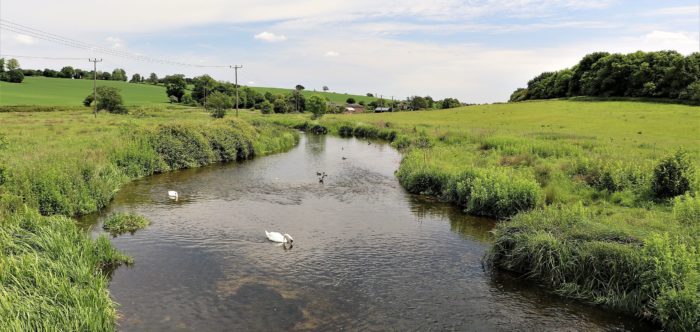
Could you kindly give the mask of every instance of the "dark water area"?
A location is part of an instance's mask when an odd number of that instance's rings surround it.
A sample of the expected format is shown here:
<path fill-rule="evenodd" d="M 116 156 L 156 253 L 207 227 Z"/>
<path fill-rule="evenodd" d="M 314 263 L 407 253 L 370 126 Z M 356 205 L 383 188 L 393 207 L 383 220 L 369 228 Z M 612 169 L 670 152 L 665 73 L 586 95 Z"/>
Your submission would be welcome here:
<path fill-rule="evenodd" d="M 131 183 L 122 189 L 108 209 L 81 221 L 95 233 L 100 233 L 102 219 L 116 211 L 138 212 L 153 222 L 144 230 L 114 238 L 112 243 L 135 259 L 135 265 L 115 270 L 109 290 L 118 304 L 120 331 L 276 331 L 280 330 L 419 331 L 446 330 L 477 331 L 604 331 L 648 330 L 634 318 L 622 317 L 598 308 L 566 301 L 508 275 L 496 274 L 482 268 L 482 258 L 490 240 L 495 221 L 467 216 L 452 206 L 406 193 L 393 176 L 402 156 L 388 145 L 352 139 L 308 135 L 292 151 L 236 164 L 220 165 L 153 176 Z M 286 232 L 295 238 L 291 249 L 267 241 L 264 230 Z M 167 190 L 179 191 L 179 201 L 168 200 Z M 316 172 L 327 172 L 325 183 L 319 183 Z"/>

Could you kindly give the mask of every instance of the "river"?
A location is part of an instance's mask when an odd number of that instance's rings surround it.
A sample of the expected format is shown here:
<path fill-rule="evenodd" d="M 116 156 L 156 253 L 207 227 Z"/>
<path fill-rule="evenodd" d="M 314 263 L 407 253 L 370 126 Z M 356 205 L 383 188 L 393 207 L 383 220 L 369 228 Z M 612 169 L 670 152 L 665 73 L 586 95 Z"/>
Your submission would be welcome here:
<path fill-rule="evenodd" d="M 153 222 L 147 229 L 113 238 L 114 245 L 135 258 L 135 266 L 118 268 L 112 275 L 110 294 L 118 304 L 120 331 L 200 331 L 277 330 L 424 331 L 439 330 L 482 331 L 602 331 L 649 330 L 634 318 L 616 315 L 595 307 L 558 298 L 522 280 L 484 269 L 481 261 L 491 239 L 492 220 L 467 216 L 455 207 L 406 193 L 393 175 L 402 156 L 387 144 L 326 136 L 303 135 L 299 145 L 289 152 L 247 161 L 162 174 L 135 181 L 124 187 L 106 210 L 83 219 L 94 234 L 100 233 L 102 219 L 119 210 L 142 214 Z M 264 230 L 287 232 L 294 238 L 292 249 L 266 241 Z M 167 199 L 167 190 L 178 190 L 179 201 Z M 329 175 L 321 184 L 315 172 L 324 172 Z"/>

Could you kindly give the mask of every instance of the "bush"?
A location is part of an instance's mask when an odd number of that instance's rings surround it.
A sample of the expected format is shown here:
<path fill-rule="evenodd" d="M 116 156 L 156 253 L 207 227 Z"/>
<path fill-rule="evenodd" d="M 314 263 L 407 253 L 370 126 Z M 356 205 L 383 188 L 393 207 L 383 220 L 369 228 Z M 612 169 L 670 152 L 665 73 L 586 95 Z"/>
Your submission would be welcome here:
<path fill-rule="evenodd" d="M 673 215 L 675 220 L 683 224 L 690 225 L 700 225 L 700 197 L 698 192 L 694 196 L 688 193 L 684 195 L 675 197 L 673 207 Z"/>
<path fill-rule="evenodd" d="M 266 100 L 260 104 L 261 113 L 264 114 L 270 114 L 274 111 L 272 103 Z"/>
<path fill-rule="evenodd" d="M 312 119 L 316 119 L 320 118 L 327 112 L 328 108 L 328 103 L 324 98 L 314 95 L 309 98 L 306 104 L 306 109 L 312 113 Z"/>
<path fill-rule="evenodd" d="M 654 170 L 652 181 L 652 190 L 658 198 L 666 198 L 678 196 L 683 194 L 691 189 L 691 184 L 694 180 L 695 170 L 692 160 L 687 152 L 683 150 L 678 150 L 673 154 L 661 160 Z"/>
<path fill-rule="evenodd" d="M 105 110 L 111 113 L 120 114 L 125 114 L 128 112 L 123 103 L 123 99 L 118 88 L 106 86 L 96 86 L 97 104 L 97 110 Z M 90 106 L 94 101 L 93 96 L 93 92 L 84 99 L 83 104 L 86 106 Z"/>
<path fill-rule="evenodd" d="M 210 112 L 212 117 L 217 118 L 222 118 L 226 115 L 226 110 L 232 107 L 233 103 L 231 97 L 225 94 L 218 91 L 213 92 L 207 100 L 207 105 L 212 108 Z"/>
<path fill-rule="evenodd" d="M 164 125 L 158 128 L 152 138 L 152 143 L 156 152 L 160 155 L 171 170 L 198 167 L 204 165 L 210 164 L 215 158 L 212 151 L 209 147 L 209 142 L 197 129 L 182 125 L 176 124 L 174 125 Z"/>
<path fill-rule="evenodd" d="M 356 100 L 353 98 L 351 97 L 347 99 L 346 102 L 348 104 L 355 104 Z"/>
<path fill-rule="evenodd" d="M 3 74 L 2 80 L 6 81 L 10 83 L 21 83 L 24 79 L 24 74 L 22 70 L 20 69 L 14 69 L 8 71 L 4 73 Z"/>
<path fill-rule="evenodd" d="M 184 94 L 182 98 L 182 104 L 193 107 L 197 106 L 197 102 L 196 101 L 192 96 L 191 94 Z M 172 100 L 171 101 L 172 103 Z"/>
<path fill-rule="evenodd" d="M 167 98 L 169 98 L 169 102 L 172 104 L 180 103 L 179 102 L 179 101 L 177 97 L 173 95 L 172 95 Z"/>

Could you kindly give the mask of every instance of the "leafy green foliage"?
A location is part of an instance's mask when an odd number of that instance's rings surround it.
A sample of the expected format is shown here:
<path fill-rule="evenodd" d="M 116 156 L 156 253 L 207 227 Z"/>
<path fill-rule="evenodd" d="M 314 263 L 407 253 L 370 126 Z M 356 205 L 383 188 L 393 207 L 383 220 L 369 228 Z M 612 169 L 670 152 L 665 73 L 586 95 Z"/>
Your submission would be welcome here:
<path fill-rule="evenodd" d="M 611 54 L 603 52 L 594 53 L 587 55 L 573 68 L 554 72 L 546 72 L 541 74 L 529 81 L 527 89 L 518 89 L 511 96 L 510 101 L 514 102 L 530 99 L 543 99 L 580 96 L 611 97 L 640 97 L 663 98 L 681 100 L 700 101 L 700 95 L 697 83 L 700 79 L 700 52 L 684 56 L 675 51 L 639 52 L 627 54 Z"/>
<path fill-rule="evenodd" d="M 274 109 L 273 104 L 267 100 L 266 100 L 262 102 L 260 106 L 261 112 L 263 114 L 269 114 L 273 113 Z"/>
<path fill-rule="evenodd" d="M 210 113 L 212 117 L 217 118 L 222 118 L 226 115 L 226 110 L 231 108 L 233 104 L 231 98 L 227 95 L 218 91 L 216 91 L 210 95 L 207 101 L 207 104 L 211 109 Z"/>
<path fill-rule="evenodd" d="M 328 102 L 321 97 L 313 95 L 309 98 L 307 103 L 307 110 L 311 112 L 313 119 L 317 119 L 323 116 L 328 110 Z"/>
<path fill-rule="evenodd" d="M 660 198 L 666 198 L 681 195 L 690 190 L 692 182 L 695 176 L 695 167 L 688 153 L 683 150 L 678 150 L 673 154 L 661 160 L 654 170 L 652 181 L 652 189 L 656 196 Z"/>
<path fill-rule="evenodd" d="M 166 90 L 166 94 L 168 97 L 172 96 L 176 97 L 179 102 L 185 93 L 187 87 L 187 83 L 183 74 L 177 74 L 175 75 L 166 76 L 164 79 Z"/>
<path fill-rule="evenodd" d="M 121 114 L 125 114 L 129 111 L 124 107 L 123 99 L 118 88 L 100 85 L 96 87 L 97 103 L 97 110 L 105 110 L 110 113 Z M 88 94 L 83 102 L 83 106 L 90 106 L 94 101 L 94 94 Z"/>
<path fill-rule="evenodd" d="M 700 197 L 697 192 L 693 195 L 687 193 L 684 195 L 675 197 L 673 204 L 673 215 L 675 220 L 682 224 L 691 226 L 695 225 L 700 226 Z"/>

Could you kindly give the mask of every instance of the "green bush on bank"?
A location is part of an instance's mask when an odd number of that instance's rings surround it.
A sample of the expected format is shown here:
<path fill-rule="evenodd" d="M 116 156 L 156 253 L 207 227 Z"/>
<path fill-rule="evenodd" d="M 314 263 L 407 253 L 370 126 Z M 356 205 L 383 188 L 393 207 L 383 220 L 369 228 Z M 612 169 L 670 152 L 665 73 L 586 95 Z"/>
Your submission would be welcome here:
<path fill-rule="evenodd" d="M 138 230 L 144 228 L 150 224 L 150 221 L 144 217 L 136 214 L 126 213 L 117 213 L 109 216 L 105 221 L 103 225 L 103 229 L 109 232 L 112 236 L 116 236 L 128 232 L 132 234 Z"/>
<path fill-rule="evenodd" d="M 700 245 L 664 234 L 654 233 L 642 240 L 631 231 L 611 224 L 601 228 L 601 216 L 579 205 L 550 207 L 516 215 L 511 222 L 499 224 L 495 232 L 496 239 L 485 260 L 494 266 L 514 272 L 547 285 L 563 295 L 605 305 L 621 311 L 646 317 L 658 321 L 665 327 L 671 330 L 687 331 L 696 330 L 700 323 L 700 303 L 697 292 L 700 285 Z"/>
<path fill-rule="evenodd" d="M 410 152 L 405 156 L 397 173 L 397 177 L 402 186 L 412 193 L 440 196 L 446 200 L 457 204 L 465 208 L 468 213 L 476 215 L 489 216 L 497 218 L 508 218 L 522 211 L 531 210 L 541 203 L 543 194 L 537 182 L 513 173 L 494 168 L 471 168 L 450 173 L 437 167 L 427 164 L 424 160 L 423 150 L 418 149 Z"/>

